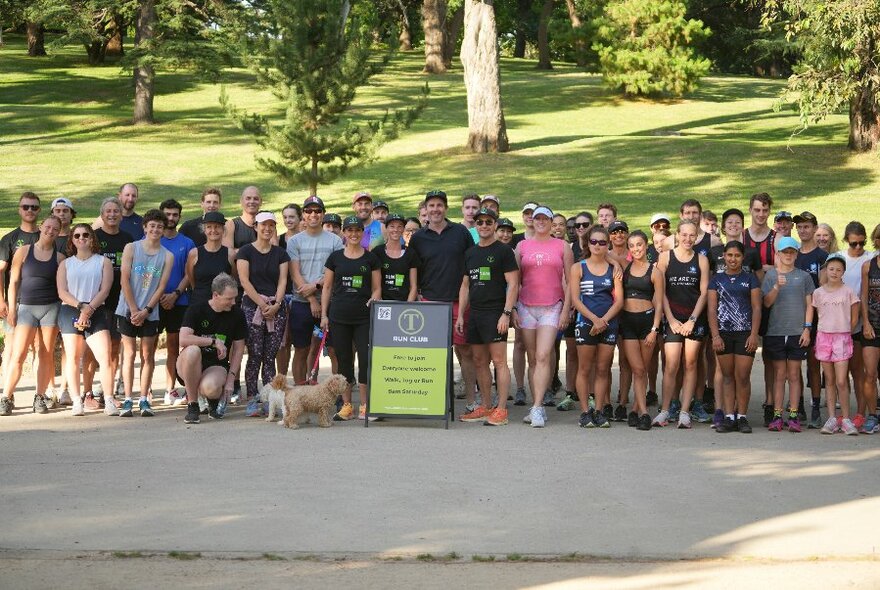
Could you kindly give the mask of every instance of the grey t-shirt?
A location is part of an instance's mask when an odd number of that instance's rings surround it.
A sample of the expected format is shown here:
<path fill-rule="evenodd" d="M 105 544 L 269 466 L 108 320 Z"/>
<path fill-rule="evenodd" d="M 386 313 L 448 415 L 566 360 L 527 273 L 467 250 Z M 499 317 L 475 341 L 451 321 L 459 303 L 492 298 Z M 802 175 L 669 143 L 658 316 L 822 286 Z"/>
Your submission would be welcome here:
<path fill-rule="evenodd" d="M 287 242 L 286 247 L 290 259 L 299 263 L 301 275 L 308 284 L 319 280 L 324 276 L 325 262 L 332 252 L 343 248 L 343 243 L 340 237 L 333 233 L 322 231 L 318 236 L 312 236 L 305 231 L 297 234 Z M 306 299 L 296 293 L 294 284 L 293 301 L 306 302 Z"/>
<path fill-rule="evenodd" d="M 796 268 L 785 274 L 786 284 L 780 288 L 775 301 L 769 312 L 767 336 L 799 336 L 803 331 L 806 308 L 805 296 L 812 294 L 815 289 L 812 279 L 808 273 Z M 762 293 L 766 296 L 777 282 L 778 271 L 774 268 L 766 272 L 762 285 Z"/>

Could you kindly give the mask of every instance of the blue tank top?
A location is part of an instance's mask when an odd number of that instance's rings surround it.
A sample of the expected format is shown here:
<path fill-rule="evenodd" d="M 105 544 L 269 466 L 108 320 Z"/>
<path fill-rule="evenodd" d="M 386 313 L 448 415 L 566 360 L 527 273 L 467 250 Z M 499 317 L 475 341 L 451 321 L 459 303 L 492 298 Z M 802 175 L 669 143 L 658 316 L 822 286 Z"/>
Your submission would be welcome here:
<path fill-rule="evenodd" d="M 168 250 L 160 246 L 156 254 L 149 254 L 145 251 L 143 239 L 132 243 L 133 253 L 130 281 L 135 303 L 139 309 L 144 309 L 152 296 L 158 288 L 165 263 L 165 259 Z M 120 296 L 115 314 L 125 317 L 129 316 L 131 311 L 124 296 Z M 156 305 L 147 319 L 153 321 L 159 321 L 159 306 Z"/>
<path fill-rule="evenodd" d="M 589 311 L 595 315 L 600 317 L 607 313 L 614 303 L 613 290 L 614 292 L 613 268 L 610 264 L 602 275 L 595 275 L 591 273 L 587 265 L 587 260 L 581 262 L 580 300 Z M 578 313 L 578 324 L 592 325 L 592 321 Z M 609 321 L 609 330 L 617 325 L 617 317 Z"/>

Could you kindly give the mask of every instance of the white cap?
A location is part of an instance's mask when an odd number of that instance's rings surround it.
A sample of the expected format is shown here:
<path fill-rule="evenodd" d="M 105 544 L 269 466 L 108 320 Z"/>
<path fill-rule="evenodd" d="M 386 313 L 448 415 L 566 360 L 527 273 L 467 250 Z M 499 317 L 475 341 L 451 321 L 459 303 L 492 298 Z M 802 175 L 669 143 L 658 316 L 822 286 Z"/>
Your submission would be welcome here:
<path fill-rule="evenodd" d="M 545 206 L 538 206 L 533 212 L 533 218 L 539 215 L 543 215 L 551 219 L 553 218 L 553 214 L 552 210 Z"/>
<path fill-rule="evenodd" d="M 656 223 L 660 221 L 665 221 L 670 224 L 670 217 L 665 214 L 661 213 L 657 213 L 651 217 L 650 224 L 652 227 Z"/>
<path fill-rule="evenodd" d="M 272 212 L 266 211 L 260 211 L 255 217 L 255 222 L 260 223 L 270 221 L 277 223 L 275 216 Z"/>

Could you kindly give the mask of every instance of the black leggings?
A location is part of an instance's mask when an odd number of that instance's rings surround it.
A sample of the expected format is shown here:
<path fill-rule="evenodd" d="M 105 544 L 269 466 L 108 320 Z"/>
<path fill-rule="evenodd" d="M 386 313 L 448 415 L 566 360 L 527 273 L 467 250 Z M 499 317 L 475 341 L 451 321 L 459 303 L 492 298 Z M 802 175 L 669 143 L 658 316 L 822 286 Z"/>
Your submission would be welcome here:
<path fill-rule="evenodd" d="M 352 343 L 357 351 L 358 369 L 358 383 L 363 384 L 367 383 L 368 356 L 367 352 L 369 340 L 369 320 L 363 323 L 355 324 L 330 321 L 330 333 L 332 337 L 333 347 L 336 353 L 340 374 L 346 377 L 349 382 L 354 382 L 354 357 L 352 347 Z"/>

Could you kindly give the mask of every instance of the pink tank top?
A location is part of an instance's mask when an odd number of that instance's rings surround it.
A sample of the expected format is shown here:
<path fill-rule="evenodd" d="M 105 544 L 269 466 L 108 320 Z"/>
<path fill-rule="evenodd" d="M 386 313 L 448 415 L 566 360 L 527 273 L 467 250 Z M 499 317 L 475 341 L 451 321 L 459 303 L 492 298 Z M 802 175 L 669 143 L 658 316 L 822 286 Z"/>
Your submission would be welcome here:
<path fill-rule="evenodd" d="M 519 300 L 526 305 L 535 306 L 547 306 L 556 304 L 559 300 L 564 300 L 564 293 L 562 284 L 563 276 L 565 241 L 555 238 L 543 241 L 528 239 L 519 242 L 521 281 L 522 286 L 519 296 Z"/>

